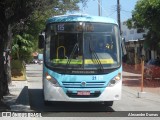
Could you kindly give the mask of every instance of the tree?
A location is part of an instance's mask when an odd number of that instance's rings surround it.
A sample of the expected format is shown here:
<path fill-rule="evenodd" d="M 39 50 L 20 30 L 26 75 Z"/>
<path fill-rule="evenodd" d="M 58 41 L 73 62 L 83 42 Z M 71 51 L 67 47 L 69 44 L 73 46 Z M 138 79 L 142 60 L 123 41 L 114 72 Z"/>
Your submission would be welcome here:
<path fill-rule="evenodd" d="M 146 29 L 148 30 L 148 34 L 146 35 L 146 39 L 147 43 L 151 46 L 151 50 L 153 48 L 159 49 L 160 47 L 160 29 L 159 25 L 160 17 L 159 15 L 160 11 L 160 0 L 140 0 L 138 1 L 137 2 L 135 8 L 132 13 L 132 19 L 129 19 L 127 22 L 127 26 L 130 28 L 137 28 Z"/>
<path fill-rule="evenodd" d="M 0 48 L 0 69 L 1 67 L 0 76 L 0 101 L 3 97 L 3 95 L 5 95 L 9 93 L 8 86 L 8 79 L 11 79 L 8 73 L 9 69 L 7 59 L 4 63 L 4 59 L 3 52 L 9 49 L 11 49 L 12 33 L 12 28 L 20 23 L 21 20 L 26 18 L 31 14 L 34 9 L 38 4 L 38 0 L 27 0 L 29 1 L 21 0 L 4 0 L 6 1 L 0 0 L 0 9 L 1 13 L 0 26 L 0 43 L 1 41 Z"/>
<path fill-rule="evenodd" d="M 4 50 L 12 49 L 11 48 L 12 40 L 12 36 L 19 34 L 25 31 L 27 24 L 31 23 L 31 21 L 33 21 L 32 15 L 39 11 L 40 15 L 39 13 L 38 19 L 41 16 L 46 14 L 46 12 L 47 12 L 53 15 L 62 14 L 69 10 L 78 10 L 78 5 L 77 5 L 80 1 L 84 3 L 88 0 L 0 0 L 0 17 L 1 15 L 0 24 L 0 69 L 1 67 L 0 74 L 0 102 L 4 95 L 8 94 L 9 90 L 8 89 L 8 80 L 6 79 L 10 79 L 10 78 L 7 71 L 9 71 L 9 69 L 8 64 L 4 64 L 4 58 L 3 54 Z M 34 26 L 34 22 L 32 25 Z M 39 32 L 38 30 L 37 33 Z M 14 28 L 14 32 L 13 30 Z"/>
<path fill-rule="evenodd" d="M 64 0 L 59 2 L 58 0 L 57 1 L 53 0 L 50 0 L 47 5 L 39 7 L 38 9 L 34 10 L 33 14 L 30 17 L 30 18 L 25 21 L 13 30 L 16 31 L 15 35 L 19 34 L 24 33 L 28 34 L 34 37 L 33 41 L 34 45 L 33 51 L 37 51 L 38 41 L 38 36 L 41 31 L 45 29 L 45 25 L 46 19 L 47 19 L 52 16 L 64 14 L 68 11 L 75 11 L 79 10 L 79 8 L 77 4 L 78 3 L 81 1 L 85 7 L 87 0 Z M 17 29 L 18 27 L 18 31 Z"/>
<path fill-rule="evenodd" d="M 33 51 L 33 45 L 34 47 L 33 40 L 33 36 L 32 36 L 28 34 L 24 34 L 20 35 L 17 35 L 14 37 L 12 49 L 12 59 L 17 60 L 26 61 L 26 62 L 30 60 L 31 58 L 31 54 Z"/>

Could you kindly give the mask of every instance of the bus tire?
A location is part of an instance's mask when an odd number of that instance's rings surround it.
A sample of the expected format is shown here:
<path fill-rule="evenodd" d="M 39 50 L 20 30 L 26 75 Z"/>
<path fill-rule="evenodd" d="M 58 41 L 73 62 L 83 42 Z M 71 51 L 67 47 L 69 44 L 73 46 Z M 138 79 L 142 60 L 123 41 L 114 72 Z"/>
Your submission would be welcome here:
<path fill-rule="evenodd" d="M 45 100 L 44 91 L 43 91 L 43 101 L 45 106 L 47 106 L 50 105 L 50 101 L 47 101 Z M 44 90 L 44 89 L 43 89 Z"/>
<path fill-rule="evenodd" d="M 103 103 L 107 106 L 112 106 L 113 105 L 113 101 L 106 101 Z"/>
<path fill-rule="evenodd" d="M 50 106 L 50 101 L 45 101 L 44 99 L 44 105 L 48 106 L 49 104 Z"/>

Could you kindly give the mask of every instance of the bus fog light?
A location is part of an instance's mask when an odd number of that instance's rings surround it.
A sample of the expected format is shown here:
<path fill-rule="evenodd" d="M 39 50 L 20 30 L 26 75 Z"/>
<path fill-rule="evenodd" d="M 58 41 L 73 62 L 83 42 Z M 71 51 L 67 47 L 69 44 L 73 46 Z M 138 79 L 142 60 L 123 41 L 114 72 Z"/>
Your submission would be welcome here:
<path fill-rule="evenodd" d="M 115 98 L 119 98 L 119 95 L 115 95 Z"/>
<path fill-rule="evenodd" d="M 110 87 L 114 86 L 116 82 L 115 80 L 111 80 L 108 85 Z"/>
<path fill-rule="evenodd" d="M 115 80 L 111 80 L 110 82 L 111 84 L 115 84 L 117 82 Z"/>

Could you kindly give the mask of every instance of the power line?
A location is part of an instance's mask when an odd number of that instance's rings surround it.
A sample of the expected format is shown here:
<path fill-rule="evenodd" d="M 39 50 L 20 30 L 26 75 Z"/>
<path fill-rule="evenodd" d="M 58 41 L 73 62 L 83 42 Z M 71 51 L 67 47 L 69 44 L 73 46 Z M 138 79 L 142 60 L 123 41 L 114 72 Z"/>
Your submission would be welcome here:
<path fill-rule="evenodd" d="M 111 13 L 112 14 L 107 15 L 107 17 L 111 16 L 116 12 L 118 11 L 116 10 Z"/>
<path fill-rule="evenodd" d="M 132 11 L 128 11 L 121 9 L 121 11 L 125 12 L 132 13 Z"/>
<path fill-rule="evenodd" d="M 120 12 L 125 12 L 132 13 L 132 11 L 129 11 L 122 9 L 121 8 L 120 2 L 119 3 L 119 5 L 117 5 L 116 5 L 112 7 L 114 9 L 110 12 L 113 12 L 108 15 L 105 13 L 108 13 L 106 9 L 102 6 L 102 0 L 87 0 L 88 2 L 91 1 L 95 1 L 98 5 L 98 15 L 100 15 L 101 17 L 102 13 L 103 10 L 105 14 L 102 16 L 104 16 L 108 17 L 114 15 L 112 14 L 116 13 L 117 10 L 117 21 L 118 19 L 118 10 L 120 15 Z M 85 8 L 87 5 L 88 4 L 83 5 L 82 3 L 82 9 L 81 7 L 80 11 L 85 14 L 87 13 L 85 9 Z M 118 4 L 118 1 L 119 1 L 121 0 L 118 0 L 117 0 L 117 3 Z"/>

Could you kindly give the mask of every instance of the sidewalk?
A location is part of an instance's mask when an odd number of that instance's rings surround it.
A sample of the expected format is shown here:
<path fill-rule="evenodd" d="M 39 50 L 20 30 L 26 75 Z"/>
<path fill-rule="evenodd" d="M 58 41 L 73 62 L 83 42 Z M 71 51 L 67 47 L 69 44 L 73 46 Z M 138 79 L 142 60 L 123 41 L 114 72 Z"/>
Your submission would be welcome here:
<path fill-rule="evenodd" d="M 4 100 L 6 104 L 7 103 L 10 107 L 12 112 L 13 111 L 30 111 L 29 98 L 28 92 L 28 88 L 27 81 L 12 81 L 12 82 L 9 86 L 10 95 L 4 96 Z"/>
<path fill-rule="evenodd" d="M 134 74 L 136 73 L 127 72 L 123 71 L 123 86 L 129 87 L 129 88 L 138 92 L 141 92 L 141 74 Z M 147 84 L 145 80 L 144 79 L 144 83 L 143 87 L 144 85 L 143 90 L 143 92 L 146 92 L 150 94 L 154 94 L 160 96 L 160 81 L 159 83 L 154 81 L 147 81 Z"/>

